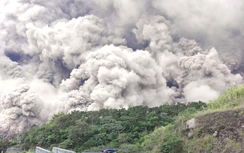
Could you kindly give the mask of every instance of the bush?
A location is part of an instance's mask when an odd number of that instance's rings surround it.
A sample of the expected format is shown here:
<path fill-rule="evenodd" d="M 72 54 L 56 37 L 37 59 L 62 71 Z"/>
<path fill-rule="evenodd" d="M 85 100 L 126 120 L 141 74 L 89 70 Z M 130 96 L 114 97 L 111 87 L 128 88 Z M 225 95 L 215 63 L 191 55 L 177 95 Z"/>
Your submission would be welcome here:
<path fill-rule="evenodd" d="M 204 152 L 210 152 L 214 150 L 212 149 L 216 149 L 220 147 L 218 143 L 218 139 L 217 138 L 210 135 L 208 135 L 202 138 L 195 138 L 191 140 L 186 140 L 185 143 L 184 148 L 185 152 L 191 153 Z"/>
<path fill-rule="evenodd" d="M 208 105 L 208 109 L 213 110 L 219 109 L 223 109 L 232 108 L 239 105 L 244 99 L 244 85 L 238 85 L 240 86 L 236 86 L 229 88 L 222 94 L 216 99 L 210 101 Z"/>
<path fill-rule="evenodd" d="M 172 136 L 174 137 L 171 137 L 166 141 L 162 144 L 161 151 L 163 153 L 178 153 L 182 151 L 183 149 L 183 141 L 176 136 Z"/>
<path fill-rule="evenodd" d="M 123 144 L 118 148 L 117 152 L 122 153 L 133 153 L 142 152 L 142 148 L 140 146 L 132 144 Z"/>

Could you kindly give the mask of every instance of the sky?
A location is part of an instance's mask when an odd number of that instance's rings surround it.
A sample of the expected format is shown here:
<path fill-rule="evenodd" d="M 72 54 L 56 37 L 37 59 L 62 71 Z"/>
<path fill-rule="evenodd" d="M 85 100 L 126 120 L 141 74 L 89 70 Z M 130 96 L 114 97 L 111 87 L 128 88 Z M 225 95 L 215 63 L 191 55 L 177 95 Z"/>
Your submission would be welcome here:
<path fill-rule="evenodd" d="M 243 40 L 244 26 L 243 17 L 244 5 L 242 0 L 179 0 L 175 1 L 169 0 L 143 0 L 139 2 L 135 0 L 58 0 L 54 1 L 44 0 L 1 0 L 0 5 L 0 123 L 0 136 L 11 139 L 32 125 L 41 125 L 51 119 L 54 114 L 60 112 L 69 113 L 75 110 L 82 111 L 91 111 L 103 109 L 118 109 L 141 105 L 152 107 L 158 106 L 168 103 L 173 104 L 179 102 L 184 103 L 196 101 L 202 101 L 207 102 L 218 97 L 226 88 L 243 83 L 244 70 L 243 65 Z"/>

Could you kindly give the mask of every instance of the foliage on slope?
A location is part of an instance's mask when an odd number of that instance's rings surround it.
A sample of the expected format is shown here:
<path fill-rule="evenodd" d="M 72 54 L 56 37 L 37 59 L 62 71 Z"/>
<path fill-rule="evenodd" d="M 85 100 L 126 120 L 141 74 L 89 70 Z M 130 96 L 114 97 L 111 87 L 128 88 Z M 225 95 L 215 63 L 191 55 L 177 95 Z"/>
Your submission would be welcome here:
<path fill-rule="evenodd" d="M 12 146 L 16 144 L 16 141 L 12 141 L 6 140 L 2 138 L 0 138 L 0 153 L 2 151 L 6 151 L 8 147 Z"/>
<path fill-rule="evenodd" d="M 227 89 L 224 93 L 220 95 L 217 99 L 211 100 L 209 104 L 208 105 L 208 110 L 223 110 L 238 107 L 240 107 L 240 105 L 244 100 L 244 85 L 238 85 L 240 86 L 235 86 Z"/>
<path fill-rule="evenodd" d="M 244 143 L 243 139 L 244 133 L 244 110 L 243 106 L 244 102 L 244 84 L 239 86 L 233 87 L 228 89 L 221 95 L 216 99 L 210 101 L 204 109 L 200 111 L 197 111 L 191 108 L 187 109 L 176 118 L 175 122 L 164 127 L 160 127 L 147 136 L 144 142 L 141 143 L 145 145 L 144 146 L 145 152 L 155 153 L 159 152 L 166 153 L 176 153 L 180 152 L 195 153 L 215 152 L 232 153 L 236 153 L 244 151 Z M 187 129 L 185 126 L 186 121 L 192 118 L 196 118 L 196 127 L 193 129 Z M 156 135 L 159 135 L 160 139 L 155 139 Z"/>
<path fill-rule="evenodd" d="M 50 149 L 51 147 L 55 146 L 80 152 L 87 150 L 99 150 L 102 148 L 111 147 L 118 148 L 118 152 L 122 153 L 124 152 L 143 151 L 144 149 L 142 142 L 148 141 L 146 135 L 151 133 L 155 128 L 168 125 L 173 122 L 178 115 L 188 109 L 200 110 L 207 104 L 200 102 L 199 103 L 195 103 L 171 105 L 164 105 L 159 107 L 151 108 L 140 106 L 130 108 L 127 110 L 123 109 L 117 110 L 108 110 L 104 109 L 97 112 L 73 112 L 70 114 L 56 114 L 49 123 L 40 127 L 32 127 L 32 129 L 23 133 L 20 137 L 21 144 L 23 149 L 27 150 L 32 147 L 39 146 Z"/>
<path fill-rule="evenodd" d="M 68 115 L 62 114 L 56 114 L 49 123 L 40 127 L 35 127 L 23 133 L 20 138 L 22 148 L 26 150 L 38 146 L 50 149 L 52 146 L 56 146 L 77 151 L 90 150 L 100 150 L 101 148 L 114 147 L 121 153 L 134 152 L 161 153 L 192 152 L 241 152 L 243 144 L 242 139 L 244 131 L 242 120 L 244 121 L 244 111 L 243 107 L 244 97 L 244 85 L 228 88 L 222 95 L 206 104 L 204 103 L 195 103 L 171 105 L 164 105 L 159 107 L 151 108 L 140 106 L 130 108 L 127 110 L 123 109 L 119 110 L 101 110 L 97 112 L 74 112 Z M 194 117 L 197 121 L 197 127 L 193 130 L 189 132 L 184 127 L 187 120 Z M 0 146 L 6 147 L 12 143 L 1 139 Z M 216 131 L 218 132 L 217 136 L 212 135 Z"/>

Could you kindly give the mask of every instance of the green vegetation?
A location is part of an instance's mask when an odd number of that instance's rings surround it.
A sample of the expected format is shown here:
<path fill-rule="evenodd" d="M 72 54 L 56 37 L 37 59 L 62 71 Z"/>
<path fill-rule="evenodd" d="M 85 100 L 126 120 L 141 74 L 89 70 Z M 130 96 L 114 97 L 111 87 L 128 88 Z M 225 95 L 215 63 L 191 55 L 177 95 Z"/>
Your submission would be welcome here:
<path fill-rule="evenodd" d="M 7 148 L 16 144 L 16 142 L 14 141 L 10 141 L 0 138 L 0 151 L 6 151 Z"/>
<path fill-rule="evenodd" d="M 180 152 L 185 153 L 209 153 L 213 152 L 236 153 L 242 152 L 244 149 L 243 143 L 244 129 L 243 130 L 244 124 L 244 110 L 243 106 L 244 98 L 244 85 L 228 88 L 225 92 L 216 99 L 209 102 L 203 110 L 199 111 L 191 107 L 180 113 L 173 124 L 170 124 L 164 127 L 157 129 L 152 133 L 146 136 L 146 141 L 141 144 L 146 144 L 145 149 L 149 152 L 153 153 L 160 152 L 176 153 Z M 187 120 L 192 118 L 196 118 L 197 126 L 193 129 L 186 129 L 185 124 Z M 156 134 L 160 136 L 160 139 L 155 139 Z M 213 134 L 217 131 L 216 135 Z"/>
<path fill-rule="evenodd" d="M 213 111 L 220 110 L 224 110 L 236 107 L 240 107 L 240 103 L 243 102 L 244 98 L 244 85 L 238 85 L 240 86 L 235 86 L 231 88 L 228 89 L 216 99 L 210 101 L 210 103 L 208 105 L 208 110 L 215 110 Z"/>
<path fill-rule="evenodd" d="M 72 150 L 79 152 L 90 150 L 98 150 L 109 147 L 118 148 L 118 152 L 132 152 L 135 150 L 139 150 L 143 149 L 142 144 L 149 141 L 147 135 L 153 132 L 157 128 L 169 125 L 174 122 L 178 115 L 187 110 L 202 110 L 206 105 L 205 103 L 200 102 L 196 103 L 171 105 L 165 105 L 158 107 L 150 108 L 142 106 L 132 107 L 127 110 L 123 109 L 118 110 L 112 109 L 111 110 L 103 109 L 97 112 L 80 112 L 76 111 L 66 115 L 64 114 L 56 114 L 49 123 L 39 127 L 33 127 L 28 131 L 21 134 L 20 139 L 22 149 L 27 150 L 39 146 L 45 148 L 50 149 L 54 146 Z M 168 134 L 168 138 L 164 143 L 167 149 L 162 148 L 159 150 L 165 150 L 166 152 L 181 143 L 181 141 L 174 138 L 170 138 L 171 134 Z M 155 139 L 161 139 L 158 133 L 156 136 L 155 134 Z M 165 142 L 169 139 L 170 143 Z M 153 148 L 153 145 L 149 146 Z"/>
<path fill-rule="evenodd" d="M 244 86 L 242 85 L 228 89 L 216 99 L 209 102 L 208 104 L 200 102 L 194 102 L 186 104 L 166 105 L 154 108 L 150 108 L 142 106 L 132 107 L 128 109 L 114 110 L 108 110 L 104 109 L 99 111 L 89 112 L 73 112 L 70 114 L 56 114 L 49 123 L 39 127 L 34 126 L 29 130 L 21 134 L 19 138 L 21 147 L 24 150 L 34 149 L 36 145 L 50 150 L 54 146 L 79 152 L 86 151 L 97 151 L 101 149 L 111 147 L 116 148 L 119 153 L 135 152 L 156 153 L 181 153 L 230 152 L 240 152 L 244 150 L 243 146 L 244 126 L 244 109 L 242 105 L 244 101 Z M 196 127 L 193 129 L 186 129 L 185 122 L 194 117 L 196 121 Z M 0 141 L 3 147 L 9 146 L 10 142 Z"/>

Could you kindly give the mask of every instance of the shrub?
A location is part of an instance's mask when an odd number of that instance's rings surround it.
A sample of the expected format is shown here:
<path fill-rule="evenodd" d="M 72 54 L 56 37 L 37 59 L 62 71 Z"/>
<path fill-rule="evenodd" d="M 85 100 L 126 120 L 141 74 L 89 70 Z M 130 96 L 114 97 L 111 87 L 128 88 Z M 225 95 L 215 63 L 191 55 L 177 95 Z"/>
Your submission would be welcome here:
<path fill-rule="evenodd" d="M 163 153 L 178 153 L 182 151 L 183 149 L 183 142 L 179 137 L 175 136 L 171 137 L 166 141 L 162 144 L 161 151 Z"/>
<path fill-rule="evenodd" d="M 223 109 L 232 108 L 239 105 L 240 103 L 240 102 L 244 100 L 244 85 L 238 85 L 240 86 L 235 86 L 227 89 L 224 93 L 220 95 L 217 99 L 211 100 L 210 101 L 208 105 L 208 108 L 212 110 L 221 109 Z"/>

